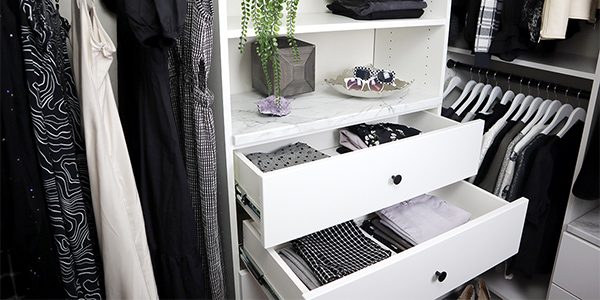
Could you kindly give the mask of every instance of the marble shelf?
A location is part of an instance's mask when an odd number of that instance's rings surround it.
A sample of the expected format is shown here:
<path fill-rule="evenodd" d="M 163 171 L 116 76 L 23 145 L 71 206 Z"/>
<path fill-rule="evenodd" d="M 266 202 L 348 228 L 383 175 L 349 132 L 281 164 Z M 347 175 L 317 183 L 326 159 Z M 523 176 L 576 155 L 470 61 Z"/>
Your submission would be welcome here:
<path fill-rule="evenodd" d="M 567 225 L 567 231 L 599 247 L 600 247 L 600 208 L 596 208 L 572 222 Z"/>
<path fill-rule="evenodd" d="M 346 126 L 362 122 L 367 122 L 438 107 L 441 103 L 441 96 L 434 96 L 434 91 L 428 90 L 422 90 L 412 87 L 406 96 L 400 98 L 362 99 L 341 95 L 327 86 L 323 85 L 317 87 L 315 92 L 295 97 L 292 103 L 292 111 L 290 115 L 283 117 L 264 116 L 257 112 L 256 102 L 262 98 L 259 94 L 253 92 L 231 95 L 233 144 L 235 149 L 254 145 Z"/>

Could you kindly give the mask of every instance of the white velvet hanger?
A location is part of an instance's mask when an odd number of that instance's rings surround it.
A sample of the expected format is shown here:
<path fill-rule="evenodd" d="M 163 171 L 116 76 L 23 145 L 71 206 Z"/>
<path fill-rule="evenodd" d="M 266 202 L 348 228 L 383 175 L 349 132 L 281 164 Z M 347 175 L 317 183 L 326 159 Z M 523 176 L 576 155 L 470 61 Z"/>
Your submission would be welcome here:
<path fill-rule="evenodd" d="M 458 87 L 462 82 L 462 80 L 459 76 L 455 76 L 451 78 L 443 94 L 443 98 L 446 98 L 454 88 Z"/>
<path fill-rule="evenodd" d="M 532 102 L 530 105 L 528 110 L 521 120 L 522 122 L 527 123 L 531 118 L 537 112 L 541 105 L 543 101 L 544 102 L 542 98 L 540 97 L 536 97 Z M 550 103 L 550 102 L 551 101 L 547 102 Z"/>
<path fill-rule="evenodd" d="M 477 83 L 477 82 L 473 80 L 469 80 L 465 85 L 465 87 L 462 92 L 458 99 L 449 107 L 453 109 L 456 111 L 456 110 L 460 104 L 470 93 L 473 88 Z"/>
<path fill-rule="evenodd" d="M 479 95 L 485 85 L 482 83 L 477 83 L 473 88 L 469 96 L 464 103 L 462 103 L 456 112 L 457 115 L 461 115 L 467 108 L 472 101 Z"/>
<path fill-rule="evenodd" d="M 513 116 L 512 121 L 518 121 L 520 118 L 528 109 L 533 100 L 533 96 L 525 96 L 524 94 L 520 93 L 514 98 L 520 97 L 524 98 L 518 110 Z"/>
<path fill-rule="evenodd" d="M 554 100 L 549 106 L 546 110 L 543 116 L 529 131 L 515 146 L 514 151 L 519 154 L 523 148 L 532 141 L 534 137 L 538 135 L 546 126 L 545 123 L 558 111 L 561 106 L 560 101 Z"/>
<path fill-rule="evenodd" d="M 511 105 L 508 110 L 497 122 L 506 122 L 513 113 L 518 109 L 521 104 L 524 97 L 515 97 L 512 101 Z M 512 93 L 513 95 L 515 94 L 511 91 L 506 92 L 508 93 Z"/>
<path fill-rule="evenodd" d="M 541 134 L 545 134 L 546 135 L 550 134 L 554 128 L 556 128 L 560 122 L 569 117 L 573 110 L 573 107 L 569 104 L 565 104 L 560 107 L 558 111 L 555 115 L 554 118 L 549 125 L 546 126 L 541 132 Z"/>
<path fill-rule="evenodd" d="M 515 95 L 513 91 L 509 90 L 507 90 L 504 94 L 500 102 L 500 104 L 506 105 L 507 104 L 514 99 Z"/>
<path fill-rule="evenodd" d="M 502 90 L 499 86 L 495 86 L 490 93 L 490 95 L 487 102 L 480 112 L 483 113 L 491 113 L 490 110 L 496 99 L 499 98 L 502 94 Z"/>
<path fill-rule="evenodd" d="M 470 113 L 475 114 L 479 109 L 479 108 L 483 103 L 490 93 L 492 89 L 492 85 L 488 84 L 484 86 L 479 95 L 479 97 L 477 101 L 473 107 L 470 111 Z"/>
<path fill-rule="evenodd" d="M 583 109 L 578 107 L 573 110 L 570 115 L 567 121 L 563 127 L 557 134 L 558 137 L 561 138 L 566 134 L 577 121 L 585 121 L 586 115 L 586 111 Z"/>
<path fill-rule="evenodd" d="M 521 132 L 523 134 L 527 134 L 539 121 L 545 114 L 546 110 L 550 107 L 550 105 L 552 102 L 552 100 L 546 100 L 541 103 L 541 104 L 539 108 L 534 116 L 531 120 L 531 121 L 527 123 L 526 127 L 523 128 Z"/>

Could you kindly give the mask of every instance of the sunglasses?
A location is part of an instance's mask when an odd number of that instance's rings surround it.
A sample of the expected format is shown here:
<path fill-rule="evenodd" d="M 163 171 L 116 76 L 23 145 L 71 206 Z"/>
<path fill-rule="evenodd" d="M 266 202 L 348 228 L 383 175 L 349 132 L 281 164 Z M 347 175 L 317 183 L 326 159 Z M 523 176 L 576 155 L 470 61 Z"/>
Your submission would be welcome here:
<path fill-rule="evenodd" d="M 354 68 L 353 73 L 354 77 L 344 79 L 346 89 L 353 90 L 363 90 L 364 86 L 366 85 L 370 91 L 374 91 L 379 92 L 383 91 L 385 84 L 395 86 L 395 72 L 388 70 L 371 68 L 360 66 Z"/>

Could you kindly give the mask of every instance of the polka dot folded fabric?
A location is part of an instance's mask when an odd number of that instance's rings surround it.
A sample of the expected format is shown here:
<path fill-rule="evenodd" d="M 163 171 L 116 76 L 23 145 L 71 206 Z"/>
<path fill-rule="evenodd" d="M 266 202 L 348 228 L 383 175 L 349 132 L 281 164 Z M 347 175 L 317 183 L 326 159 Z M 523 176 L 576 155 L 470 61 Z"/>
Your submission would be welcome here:
<path fill-rule="evenodd" d="M 252 153 L 247 155 L 247 158 L 261 170 L 261 171 L 266 172 L 272 171 L 321 159 L 329 157 L 329 156 L 315 149 L 304 143 L 298 142 L 297 143 L 283 147 L 271 153 Z"/>

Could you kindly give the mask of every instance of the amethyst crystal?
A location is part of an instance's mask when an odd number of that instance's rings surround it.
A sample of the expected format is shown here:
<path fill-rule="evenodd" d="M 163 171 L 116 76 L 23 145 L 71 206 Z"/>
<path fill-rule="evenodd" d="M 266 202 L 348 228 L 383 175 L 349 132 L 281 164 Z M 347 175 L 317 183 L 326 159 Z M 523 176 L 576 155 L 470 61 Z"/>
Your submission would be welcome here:
<path fill-rule="evenodd" d="M 257 106 L 260 113 L 262 114 L 278 116 L 280 117 L 288 115 L 291 111 L 291 106 L 290 108 L 291 101 L 281 96 L 278 102 L 275 96 L 271 95 L 257 102 Z"/>

